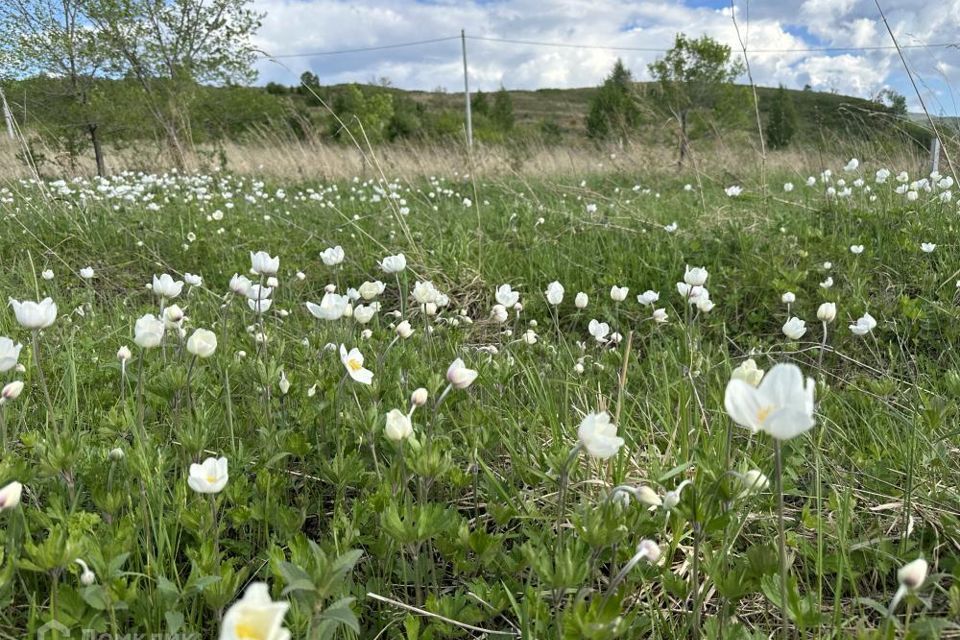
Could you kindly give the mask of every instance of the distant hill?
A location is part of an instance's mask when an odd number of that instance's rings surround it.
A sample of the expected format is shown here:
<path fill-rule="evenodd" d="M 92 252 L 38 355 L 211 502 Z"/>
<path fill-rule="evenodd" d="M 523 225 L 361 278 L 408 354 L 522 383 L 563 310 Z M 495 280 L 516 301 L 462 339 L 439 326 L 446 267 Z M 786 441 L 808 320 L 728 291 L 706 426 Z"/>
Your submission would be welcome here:
<path fill-rule="evenodd" d="M 807 145 L 820 141 L 829 142 L 852 138 L 866 139 L 898 133 L 917 139 L 922 144 L 926 137 L 925 129 L 910 119 L 901 117 L 881 103 L 861 98 L 809 90 L 787 90 L 794 103 L 798 118 L 797 143 Z M 532 131 L 543 128 L 546 122 L 568 138 L 586 138 L 585 122 L 590 102 L 598 87 L 562 89 L 509 90 L 517 127 L 521 130 Z M 410 101 L 425 113 L 435 115 L 444 113 L 455 120 L 458 128 L 462 127 L 463 94 L 458 92 L 408 90 L 362 84 L 362 90 L 390 92 L 397 101 Z M 655 136 L 665 141 L 672 140 L 673 122 L 658 103 L 655 83 L 636 83 L 637 97 L 645 114 L 646 125 L 638 136 L 643 139 Z M 749 87 L 742 87 L 745 93 L 744 112 L 733 122 L 719 123 L 720 132 L 731 129 L 756 132 L 756 125 L 752 98 L 749 94 Z M 765 124 L 777 88 L 757 87 L 760 115 Z M 320 88 L 319 93 L 330 104 L 336 104 L 337 96 L 351 85 L 331 85 Z M 290 88 L 285 96 L 292 100 L 303 99 L 303 89 Z M 311 107 L 310 112 L 316 115 L 318 107 Z"/>
<path fill-rule="evenodd" d="M 893 115 L 886 106 L 866 99 L 815 91 L 788 90 L 796 107 L 801 128 L 815 130 L 821 127 L 830 131 L 840 131 L 854 126 L 850 120 L 888 125 Z M 585 120 L 590 101 L 598 89 L 594 87 L 583 88 L 522 90 L 509 90 L 518 123 L 530 124 L 553 118 L 563 127 L 579 133 L 585 133 Z M 425 104 L 451 109 L 463 109 L 463 93 L 444 93 L 391 89 Z M 757 92 L 762 116 L 767 116 L 776 88 L 758 87 Z M 650 101 L 654 100 L 655 83 L 635 83 L 642 100 Z M 330 87 L 334 90 L 343 85 Z M 752 100 L 749 105 L 752 113 Z"/>
<path fill-rule="evenodd" d="M 315 86 L 317 97 L 304 88 L 269 84 L 263 87 L 196 85 L 183 105 L 193 144 L 200 145 L 228 140 L 287 138 L 344 139 L 344 123 L 354 135 L 376 142 L 401 139 L 439 141 L 463 138 L 463 94 L 444 90 L 414 91 L 370 84 Z M 13 114 L 22 130 L 46 143 L 48 148 L 84 151 L 90 123 L 95 123 L 103 144 L 138 146 L 142 140 L 163 140 L 163 133 L 141 99 L 141 88 L 130 80 L 98 80 L 85 111 L 79 112 L 61 78 L 36 77 L 3 83 Z M 597 87 L 506 91 L 513 110 L 507 126 L 490 111 L 495 94 L 486 93 L 487 110 L 475 111 L 474 136 L 481 142 L 506 143 L 587 144 L 585 119 Z M 886 105 L 865 99 L 808 90 L 789 90 L 799 121 L 793 144 L 808 147 L 862 140 L 889 140 L 897 144 L 912 139 L 925 146 L 928 136 L 922 122 L 896 114 Z M 654 83 L 636 83 L 636 98 L 642 113 L 642 126 L 630 137 L 643 143 L 673 145 L 676 141 L 676 124 L 660 102 Z M 725 137 L 739 134 L 756 135 L 755 113 L 749 87 L 741 87 L 743 105 L 717 122 L 706 121 L 691 129 L 691 138 Z M 777 89 L 758 87 L 759 111 L 765 123 Z M 321 100 L 344 117 L 339 123 L 322 104 Z"/>
<path fill-rule="evenodd" d="M 931 117 L 938 126 L 944 126 L 949 127 L 955 130 L 960 130 L 960 116 L 940 116 L 931 114 Z M 910 121 L 926 126 L 928 123 L 928 119 L 927 115 L 921 112 L 916 112 L 907 114 Z"/>

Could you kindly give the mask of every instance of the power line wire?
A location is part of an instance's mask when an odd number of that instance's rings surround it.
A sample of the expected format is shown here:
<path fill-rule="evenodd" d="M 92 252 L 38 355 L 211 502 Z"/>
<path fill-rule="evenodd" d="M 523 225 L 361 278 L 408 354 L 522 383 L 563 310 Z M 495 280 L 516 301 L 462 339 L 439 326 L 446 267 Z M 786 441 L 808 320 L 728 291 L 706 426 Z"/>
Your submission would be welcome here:
<path fill-rule="evenodd" d="M 455 36 L 443 37 L 425 40 L 358 48 L 338 50 L 331 50 L 312 52 L 289 54 L 282 54 L 272 55 L 262 51 L 259 57 L 264 58 L 276 58 L 274 59 L 290 58 L 328 56 L 346 54 L 367 52 L 418 46 L 460 39 L 459 35 Z"/>
<path fill-rule="evenodd" d="M 259 57 L 269 59 L 280 59 L 331 56 L 406 48 L 459 40 L 459 35 L 423 40 L 357 48 L 284 54 L 269 54 L 261 51 Z M 664 53 L 669 49 L 653 47 L 636 47 L 514 39 L 483 36 L 469 36 L 465 39 L 476 41 L 533 46 L 594 50 Z M 782 48 L 748 49 L 748 53 L 818 53 L 896 50 L 893 45 L 878 45 L 874 46 Z M 920 43 L 909 45 L 902 45 L 901 49 L 927 49 L 960 47 L 960 42 L 943 42 L 939 43 Z"/>
<path fill-rule="evenodd" d="M 502 43 L 538 46 L 546 46 L 566 48 L 649 52 L 663 53 L 669 50 L 663 48 L 616 46 L 554 42 L 510 39 L 479 36 L 467 36 L 467 39 Z M 896 50 L 896 46 L 888 45 L 863 47 L 822 47 L 771 49 L 748 49 L 748 53 L 783 53 L 826 52 Z M 901 48 L 921 49 L 932 48 L 960 47 L 960 42 L 949 42 L 947 43 L 922 43 L 911 45 L 902 45 Z"/>

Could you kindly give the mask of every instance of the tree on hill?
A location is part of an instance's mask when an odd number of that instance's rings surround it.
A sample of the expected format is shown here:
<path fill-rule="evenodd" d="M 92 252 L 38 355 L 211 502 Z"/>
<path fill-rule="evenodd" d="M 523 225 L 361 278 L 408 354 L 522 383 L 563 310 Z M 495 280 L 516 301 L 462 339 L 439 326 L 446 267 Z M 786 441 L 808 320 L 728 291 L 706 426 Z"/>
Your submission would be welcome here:
<path fill-rule="evenodd" d="M 98 46 L 111 63 L 112 73 L 135 79 L 140 86 L 145 103 L 162 128 L 172 160 L 179 168 L 185 164 L 190 128 L 188 118 L 190 102 L 197 97 L 199 84 L 250 83 L 256 76 L 253 66 L 256 54 L 250 38 L 260 26 L 261 15 L 251 10 L 252 0 L 69 0 L 78 4 L 83 15 L 85 28 L 97 34 Z"/>
<path fill-rule="evenodd" d="M 512 99 L 509 93 L 505 88 L 501 86 L 494 96 L 493 105 L 490 114 L 490 118 L 500 130 L 506 132 L 513 129 L 515 122 Z"/>
<path fill-rule="evenodd" d="M 481 90 L 477 90 L 471 98 L 471 112 L 476 115 L 487 116 L 490 112 L 490 107 L 489 102 L 487 99 L 487 95 Z"/>
<path fill-rule="evenodd" d="M 765 133 L 767 144 L 771 149 L 778 149 L 786 147 L 790 142 L 797 128 L 797 115 L 793 100 L 782 84 L 780 85 L 771 104 L 770 114 Z"/>
<path fill-rule="evenodd" d="M 873 99 L 873 101 L 885 106 L 895 115 L 900 117 L 904 117 L 908 114 L 906 99 L 903 95 L 891 88 L 883 88 Z"/>
<path fill-rule="evenodd" d="M 303 94 L 310 94 L 311 91 L 316 92 L 320 86 L 320 82 L 317 75 L 310 71 L 304 71 L 299 78 L 299 85 L 297 88 L 297 92 Z"/>
<path fill-rule="evenodd" d="M 737 92 L 732 83 L 744 71 L 743 62 L 731 59 L 731 48 L 705 35 L 693 40 L 679 32 L 675 39 L 674 45 L 665 55 L 648 66 L 651 75 L 658 85 L 663 102 L 679 125 L 679 163 L 683 163 L 688 151 L 690 119 L 692 115 L 715 112 L 725 109 L 736 112 Z"/>
<path fill-rule="evenodd" d="M 591 99 L 586 120 L 587 135 L 594 140 L 600 140 L 617 137 L 624 142 L 640 123 L 640 111 L 635 100 L 632 74 L 619 58 L 609 75 Z"/>
<path fill-rule="evenodd" d="M 380 142 L 390 134 L 389 127 L 394 115 L 393 95 L 386 91 L 370 87 L 363 89 L 358 84 L 352 84 L 336 94 L 333 103 L 333 109 L 339 119 L 331 122 L 331 134 L 334 138 L 348 140 L 353 139 L 364 145 L 366 141 Z"/>
<path fill-rule="evenodd" d="M 310 71 L 304 71 L 299 78 L 300 83 L 295 90 L 298 94 L 304 96 L 306 104 L 310 106 L 322 106 L 325 97 L 325 93 L 322 88 L 318 76 Z"/>
<path fill-rule="evenodd" d="M 25 69 L 31 69 L 50 80 L 41 83 L 45 91 L 40 94 L 41 108 L 61 116 L 49 122 L 44 135 L 51 137 L 74 158 L 83 149 L 85 137 L 93 149 L 98 175 L 105 175 L 106 169 L 101 137 L 102 109 L 109 106 L 95 100 L 96 79 L 103 73 L 107 62 L 96 32 L 86 28 L 79 0 L 3 0 L 0 4 L 0 78 L 20 76 Z"/>

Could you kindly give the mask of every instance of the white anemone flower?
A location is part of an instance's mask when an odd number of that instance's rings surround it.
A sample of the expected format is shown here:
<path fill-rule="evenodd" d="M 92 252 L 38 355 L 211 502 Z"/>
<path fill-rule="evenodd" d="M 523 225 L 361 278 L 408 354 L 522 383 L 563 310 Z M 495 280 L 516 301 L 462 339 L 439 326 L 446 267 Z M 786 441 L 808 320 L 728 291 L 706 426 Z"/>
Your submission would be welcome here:
<path fill-rule="evenodd" d="M 614 456 L 624 444 L 624 440 L 617 436 L 617 426 L 611 423 L 610 416 L 605 412 L 588 414 L 581 422 L 578 428 L 578 434 L 579 442 L 589 455 L 604 460 Z"/>
<path fill-rule="evenodd" d="M 50 327 L 55 322 L 57 315 L 57 305 L 48 297 L 39 302 L 27 301 L 18 301 L 13 299 L 9 299 L 9 303 L 13 310 L 18 323 L 24 328 L 36 331 Z"/>
<path fill-rule="evenodd" d="M 290 640 L 291 632 L 283 626 L 283 620 L 290 605 L 286 602 L 272 600 L 267 585 L 262 582 L 254 582 L 247 588 L 242 598 L 233 604 L 224 615 L 219 640 Z"/>
<path fill-rule="evenodd" d="M 466 389 L 473 383 L 478 376 L 478 371 L 466 367 L 464 361 L 460 358 L 458 358 L 449 365 L 446 375 L 448 381 L 455 389 Z"/>
<path fill-rule="evenodd" d="M 326 249 L 320 253 L 320 257 L 323 263 L 327 266 L 335 266 L 341 264 L 345 257 L 345 252 L 341 246 L 337 245 Z"/>
<path fill-rule="evenodd" d="M 316 318 L 330 321 L 339 319 L 345 315 L 349 302 L 349 298 L 333 293 L 326 293 L 321 300 L 319 305 L 307 301 L 306 306 L 309 312 Z"/>
<path fill-rule="evenodd" d="M 165 330 L 165 324 L 163 320 L 157 318 L 152 314 L 146 314 L 138 319 L 135 324 L 134 335 L 134 342 L 143 349 L 150 349 L 159 346 L 162 342 Z"/>
<path fill-rule="evenodd" d="M 152 284 L 152 290 L 156 296 L 169 300 L 174 299 L 180 295 L 184 285 L 184 281 L 177 281 L 169 274 L 165 273 L 159 276 L 154 273 Z"/>
<path fill-rule="evenodd" d="M 374 373 L 364 367 L 364 357 L 360 351 L 355 347 L 348 352 L 345 345 L 341 344 L 339 349 L 341 360 L 348 374 L 354 381 L 368 385 L 372 383 Z"/>
<path fill-rule="evenodd" d="M 784 335 L 792 340 L 799 340 L 806 332 L 805 321 L 797 317 L 792 317 L 782 326 L 782 331 Z"/>
<path fill-rule="evenodd" d="M 869 313 L 865 313 L 862 317 L 858 319 L 854 324 L 848 325 L 851 332 L 858 336 L 864 336 L 870 333 L 877 326 L 877 322 Z"/>
<path fill-rule="evenodd" d="M 615 302 L 623 302 L 626 298 L 629 292 L 629 287 L 623 286 L 624 287 L 613 285 L 610 291 L 610 298 Z"/>
<path fill-rule="evenodd" d="M 251 266 L 251 271 L 255 274 L 263 276 L 271 276 L 276 275 L 279 269 L 280 260 L 279 256 L 275 257 L 271 257 L 266 251 L 259 251 L 257 252 L 250 252 Z"/>
<path fill-rule="evenodd" d="M 650 306 L 657 302 L 660 297 L 659 293 L 652 290 L 649 290 L 637 295 L 637 299 L 638 303 L 644 306 Z"/>
<path fill-rule="evenodd" d="M 380 263 L 381 268 L 385 273 L 392 274 L 397 274 L 405 270 L 407 262 L 403 253 L 391 256 L 386 256 Z"/>
<path fill-rule="evenodd" d="M 20 482 L 14 481 L 0 488 L 0 511 L 13 508 L 20 504 L 22 494 L 23 486 Z"/>
<path fill-rule="evenodd" d="M 703 286 L 706 282 L 708 278 L 708 271 L 702 267 L 698 267 L 690 268 L 688 264 L 685 269 L 684 278 L 684 282 L 692 286 Z"/>
<path fill-rule="evenodd" d="M 588 330 L 591 336 L 598 342 L 604 342 L 610 332 L 610 326 L 605 322 L 600 322 L 593 318 L 588 325 Z"/>
<path fill-rule="evenodd" d="M 196 492 L 203 494 L 215 494 L 221 492 L 225 487 L 228 481 L 228 461 L 226 457 L 209 457 L 200 464 L 192 463 L 189 469 L 188 486 Z"/>
<path fill-rule="evenodd" d="M 0 337 L 0 373 L 4 373 L 16 367 L 23 345 L 15 342 L 11 339 L 7 337 Z"/>
<path fill-rule="evenodd" d="M 513 290 L 510 284 L 503 284 L 498 287 L 496 291 L 495 298 L 497 302 L 505 307 L 512 307 L 519 302 L 519 293 Z"/>
<path fill-rule="evenodd" d="M 756 433 L 763 432 L 778 440 L 788 440 L 804 433 L 814 426 L 814 397 L 815 383 L 811 377 L 805 380 L 798 366 L 782 362 L 772 367 L 757 387 L 739 379 L 731 379 L 726 388 L 724 403 L 727 412 L 735 423 Z"/>
<path fill-rule="evenodd" d="M 545 295 L 549 304 L 556 306 L 562 303 L 565 291 L 563 286 L 558 281 L 554 281 L 549 284 L 545 292 Z"/>
<path fill-rule="evenodd" d="M 735 379 L 744 381 L 754 387 L 758 386 L 762 380 L 764 375 L 764 370 L 757 367 L 755 360 L 750 358 L 743 362 L 731 372 L 731 379 Z"/>

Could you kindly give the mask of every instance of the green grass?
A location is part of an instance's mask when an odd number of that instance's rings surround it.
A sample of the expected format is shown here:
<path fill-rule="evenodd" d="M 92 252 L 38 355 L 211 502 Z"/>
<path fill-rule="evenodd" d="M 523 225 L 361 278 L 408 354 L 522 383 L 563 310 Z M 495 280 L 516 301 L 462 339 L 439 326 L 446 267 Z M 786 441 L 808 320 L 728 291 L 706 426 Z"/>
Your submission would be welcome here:
<path fill-rule="evenodd" d="M 54 618 L 74 632 L 219 635 L 221 616 L 252 580 L 268 582 L 273 598 L 293 603 L 284 621 L 295 637 L 479 638 L 487 628 L 489 637 L 572 638 L 763 638 L 777 633 L 781 618 L 775 486 L 745 497 L 736 475 L 755 468 L 774 478 L 772 441 L 733 425 L 724 410 L 724 390 L 733 369 L 750 354 L 762 369 L 790 361 L 817 380 L 817 427 L 783 446 L 790 627 L 804 636 L 830 637 L 956 634 L 960 592 L 953 579 L 960 536 L 956 454 L 960 360 L 951 347 L 958 341 L 956 207 L 922 191 L 916 203 L 892 192 L 897 182 L 874 186 L 872 169 L 864 174 L 877 199 L 857 188 L 849 199 L 826 199 L 820 186 L 784 193 L 775 179 L 766 197 L 754 183 L 737 199 L 712 186 L 703 196 L 683 190 L 684 179 L 647 186 L 643 176 L 586 177 L 579 181 L 469 183 L 455 180 L 398 185 L 396 198 L 373 196 L 387 184 L 269 185 L 262 189 L 249 178 L 171 178 L 143 187 L 160 210 L 80 184 L 65 192 L 13 184 L 0 205 L 0 294 L 18 299 L 52 296 L 61 312 L 38 339 L 54 410 L 48 417 L 27 330 L 18 327 L 11 309 L 0 314 L 0 333 L 23 343 L 24 373 L 7 372 L 0 381 L 26 380 L 22 396 L 2 406 L 10 441 L 0 460 L 0 487 L 15 479 L 26 486 L 20 507 L 0 511 L 0 638 L 26 638 Z M 221 338 L 215 356 L 194 363 L 171 330 L 163 348 L 144 352 L 133 345 L 133 322 L 161 304 L 144 285 L 164 272 L 202 274 L 205 285 L 180 294 L 187 332 L 209 327 Z M 383 279 L 382 311 L 369 325 L 315 320 L 304 307 L 333 282 L 343 288 Z M 389 311 L 401 309 L 397 281 L 379 271 L 378 260 L 402 250 L 409 263 L 399 283 L 408 292 L 418 279 L 431 279 L 452 302 L 430 320 L 408 301 L 403 306 L 417 333 L 394 344 Z M 273 306 L 260 328 L 244 301 L 226 295 L 231 274 L 250 269 L 250 250 L 281 257 Z M 614 415 L 625 446 L 606 463 L 570 453 L 583 414 L 602 410 Z M 229 458 L 230 480 L 214 501 L 187 488 L 188 466 L 211 455 Z M 707 267 L 714 309 L 706 315 L 688 313 L 675 288 L 687 264 Z M 672 512 L 607 499 L 615 485 L 648 485 L 661 495 L 689 480 Z M 898 567 L 921 555 L 931 562 L 931 579 L 888 618 Z M 413 413 L 414 436 L 400 447 L 382 435 L 387 411 L 408 409 L 412 390 L 427 387 L 431 400 Z M 375 377 L 370 387 L 351 381 L 329 343 L 359 347 Z M 498 284 L 519 289 L 524 310 L 500 326 L 488 319 Z M 451 390 L 438 408 L 446 367 L 459 356 L 480 375 L 467 390 Z M 637 564 L 611 592 L 610 583 L 645 538 L 660 545 L 662 560 Z M 797 294 L 791 313 L 807 320 L 808 333 L 797 343 L 783 337 L 783 291 Z M 840 309 L 822 353 L 816 307 L 829 299 Z M 656 325 L 634 295 L 656 290 L 671 322 Z M 586 330 L 595 317 L 631 339 L 598 346 Z M 880 323 L 872 334 L 856 338 L 846 326 L 868 310 Z M 542 292 L 555 279 L 567 288 L 555 320 Z M 318 259 L 321 249 L 342 244 L 347 260 L 336 272 Z M 81 586 L 78 557 L 91 565 L 97 583 Z M 124 378 L 115 354 L 123 344 L 134 350 Z M 619 306 L 608 298 L 612 284 L 631 287 Z M 591 296 L 584 311 L 572 305 L 578 290 Z M 97 273 L 88 283 L 76 274 L 86 265 Z M 519 339 L 528 328 L 539 336 L 535 345 Z M 279 388 L 280 370 L 292 384 L 286 395 Z M 940 244 L 930 255 L 918 249 L 927 240 Z M 632 190 L 638 180 L 654 192 Z"/>

